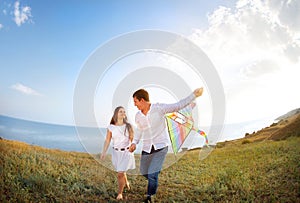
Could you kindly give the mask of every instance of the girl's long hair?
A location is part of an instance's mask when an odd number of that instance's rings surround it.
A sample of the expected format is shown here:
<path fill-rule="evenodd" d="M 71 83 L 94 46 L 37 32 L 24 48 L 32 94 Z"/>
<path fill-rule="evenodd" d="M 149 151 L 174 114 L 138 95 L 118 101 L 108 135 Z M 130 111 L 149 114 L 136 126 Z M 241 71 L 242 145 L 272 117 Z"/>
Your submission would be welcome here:
<path fill-rule="evenodd" d="M 126 126 L 125 130 L 124 135 L 126 135 L 126 130 L 128 131 L 131 141 L 132 139 L 131 137 L 133 133 L 133 129 L 131 125 L 128 121 L 127 116 L 125 116 L 123 120 L 123 121 L 126 125 Z M 117 122 L 119 109 L 120 110 L 121 108 L 125 109 L 124 108 L 123 106 L 118 106 L 114 111 L 114 113 L 111 119 L 110 124 L 111 124 L 115 125 Z"/>

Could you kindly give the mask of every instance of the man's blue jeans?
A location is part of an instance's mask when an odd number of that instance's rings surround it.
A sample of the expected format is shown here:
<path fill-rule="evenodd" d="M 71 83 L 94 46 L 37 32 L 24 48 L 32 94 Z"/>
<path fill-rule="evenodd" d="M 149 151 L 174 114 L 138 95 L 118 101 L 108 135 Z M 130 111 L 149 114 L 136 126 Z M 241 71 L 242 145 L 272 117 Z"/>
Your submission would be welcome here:
<path fill-rule="evenodd" d="M 166 155 L 168 151 L 168 147 L 163 147 L 165 148 L 155 150 L 153 146 L 152 147 L 151 152 L 149 153 L 142 151 L 141 161 L 140 170 L 142 175 L 147 179 L 148 179 L 148 184 L 147 195 L 155 195 L 158 187 L 158 176 L 162 168 L 163 163 L 165 159 Z"/>

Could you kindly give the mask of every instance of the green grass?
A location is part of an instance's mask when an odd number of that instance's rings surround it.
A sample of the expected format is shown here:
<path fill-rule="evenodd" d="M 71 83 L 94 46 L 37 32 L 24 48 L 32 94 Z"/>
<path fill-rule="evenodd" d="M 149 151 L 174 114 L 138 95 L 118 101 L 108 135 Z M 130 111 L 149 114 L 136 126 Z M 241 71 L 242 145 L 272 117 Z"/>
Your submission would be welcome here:
<path fill-rule="evenodd" d="M 199 150 L 188 151 L 179 161 L 161 172 L 160 176 L 158 192 L 155 198 L 156 202 L 300 202 L 300 137 L 292 137 L 285 140 L 257 142 L 222 147 L 216 149 L 204 160 L 199 160 Z M 115 202 L 117 187 L 116 173 L 104 167 L 88 154 L 45 149 L 40 147 L 32 146 L 23 143 L 5 140 L 0 140 L 0 176 L 0 202 Z M 128 175 L 132 187 L 132 191 L 125 191 L 124 195 L 128 203 L 142 200 L 146 191 L 146 182 L 142 176 L 136 175 Z"/>

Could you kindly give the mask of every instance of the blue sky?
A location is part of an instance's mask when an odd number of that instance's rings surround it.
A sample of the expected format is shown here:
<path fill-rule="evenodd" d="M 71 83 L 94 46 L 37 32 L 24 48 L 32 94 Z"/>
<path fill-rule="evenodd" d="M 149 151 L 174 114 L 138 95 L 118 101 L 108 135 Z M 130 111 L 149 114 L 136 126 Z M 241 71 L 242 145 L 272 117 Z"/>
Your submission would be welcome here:
<path fill-rule="evenodd" d="M 103 43 L 121 34 L 138 30 L 149 29 L 155 29 L 168 31 L 184 35 L 202 48 L 214 64 L 221 78 L 225 89 L 226 101 L 227 122 L 232 123 L 278 116 L 300 106 L 300 97 L 298 93 L 300 69 L 300 20 L 299 1 L 294 0 L 286 1 L 279 0 L 275 1 L 244 0 L 234 1 L 229 0 L 207 1 L 202 0 L 186 1 L 90 1 L 34 1 L 27 0 L 17 1 L 1 0 L 0 5 L 0 98 L 0 114 L 37 121 L 62 124 L 73 124 L 73 95 L 77 77 L 84 63 L 92 52 Z"/>

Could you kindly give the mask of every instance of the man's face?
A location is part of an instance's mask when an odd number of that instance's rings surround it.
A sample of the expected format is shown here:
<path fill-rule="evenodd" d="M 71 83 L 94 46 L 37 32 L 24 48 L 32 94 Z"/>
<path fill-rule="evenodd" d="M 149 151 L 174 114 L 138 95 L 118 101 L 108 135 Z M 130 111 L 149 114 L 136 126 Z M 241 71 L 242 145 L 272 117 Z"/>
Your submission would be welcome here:
<path fill-rule="evenodd" d="M 134 107 L 135 105 L 139 110 L 143 110 L 142 109 L 144 105 L 143 106 L 144 102 L 144 99 L 138 100 L 135 96 L 133 99 L 134 103 Z"/>

